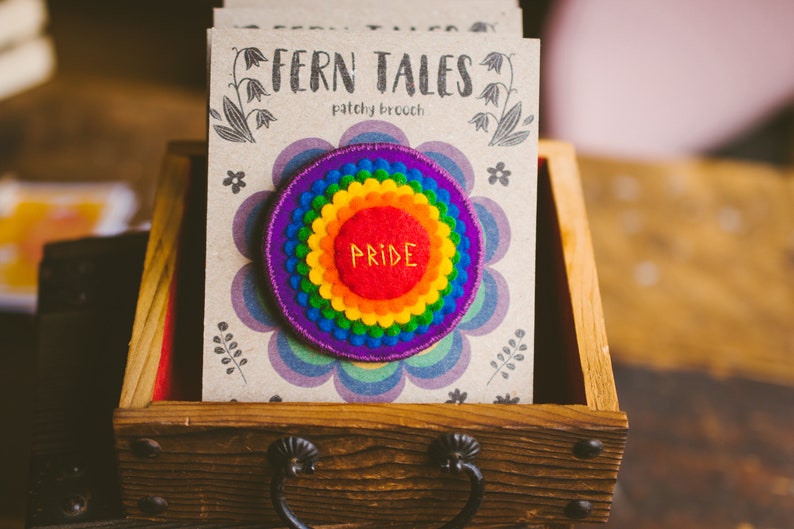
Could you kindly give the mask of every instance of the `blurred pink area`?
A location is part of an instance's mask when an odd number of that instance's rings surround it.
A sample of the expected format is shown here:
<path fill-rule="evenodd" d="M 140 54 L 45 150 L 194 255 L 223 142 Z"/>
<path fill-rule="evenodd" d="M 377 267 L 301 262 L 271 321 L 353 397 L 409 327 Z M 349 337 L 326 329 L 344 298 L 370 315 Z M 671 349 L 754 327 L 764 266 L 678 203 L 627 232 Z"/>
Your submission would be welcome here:
<path fill-rule="evenodd" d="M 794 101 L 794 2 L 787 0 L 668 0 L 663 2 L 647 0 L 612 0 L 605 2 L 562 0 L 554 4 L 546 26 L 543 44 L 544 77 L 543 82 L 544 124 L 547 136 L 573 142 L 580 152 L 638 158 L 669 157 L 703 152 L 729 140 Z"/>

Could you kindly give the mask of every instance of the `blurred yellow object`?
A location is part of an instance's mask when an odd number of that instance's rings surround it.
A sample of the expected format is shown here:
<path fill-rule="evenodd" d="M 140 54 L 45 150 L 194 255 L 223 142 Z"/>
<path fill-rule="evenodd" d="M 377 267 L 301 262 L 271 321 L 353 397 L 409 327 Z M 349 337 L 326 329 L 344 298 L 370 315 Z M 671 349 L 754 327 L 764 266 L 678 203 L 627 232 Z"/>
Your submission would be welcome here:
<path fill-rule="evenodd" d="M 32 310 L 35 306 L 38 266 L 45 244 L 52 241 L 77 238 L 92 235 L 110 235 L 124 230 L 135 208 L 134 194 L 125 186 L 120 184 L 30 184 L 5 180 L 0 182 L 0 307 L 18 310 Z"/>

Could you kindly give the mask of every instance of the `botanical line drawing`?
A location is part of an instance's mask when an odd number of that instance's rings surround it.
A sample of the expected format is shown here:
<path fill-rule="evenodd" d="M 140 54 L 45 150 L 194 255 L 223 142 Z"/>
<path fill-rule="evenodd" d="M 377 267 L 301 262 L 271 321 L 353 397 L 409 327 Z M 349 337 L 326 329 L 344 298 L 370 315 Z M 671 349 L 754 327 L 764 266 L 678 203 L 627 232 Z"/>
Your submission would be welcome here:
<path fill-rule="evenodd" d="M 508 379 L 510 375 L 509 371 L 514 371 L 516 368 L 516 362 L 522 362 L 525 358 L 524 352 L 528 348 L 526 344 L 522 342 L 526 332 L 522 329 L 517 329 L 514 334 L 515 337 L 508 340 L 508 344 L 497 355 L 496 360 L 492 360 L 490 364 L 495 370 L 493 374 L 489 379 L 486 385 L 490 384 L 497 374 L 500 374 L 503 379 Z"/>
<path fill-rule="evenodd" d="M 483 99 L 486 109 L 490 103 L 496 108 L 495 112 L 487 111 L 478 113 L 468 122 L 475 125 L 475 131 L 482 130 L 487 133 L 491 120 L 497 121 L 496 127 L 488 146 L 512 146 L 522 143 L 530 134 L 531 130 L 515 130 L 520 121 L 523 128 L 534 122 L 534 114 L 528 116 L 521 122 L 522 106 L 521 101 L 509 106 L 511 96 L 519 91 L 513 86 L 514 74 L 511 56 L 500 52 L 490 52 L 480 64 L 487 67 L 487 71 L 494 71 L 501 76 L 503 67 L 506 62 L 509 79 L 507 83 L 499 81 L 489 83 L 476 99 Z M 499 105 L 500 95 L 504 94 L 503 104 Z"/>
<path fill-rule="evenodd" d="M 254 108 L 247 110 L 242 97 L 242 89 L 245 84 L 246 98 L 246 104 L 250 105 L 255 98 L 257 102 L 262 102 L 262 97 L 270 95 L 259 80 L 247 75 L 238 79 L 237 63 L 241 55 L 244 60 L 246 73 L 253 67 L 259 68 L 260 63 L 268 60 L 257 47 L 249 47 L 238 50 L 235 46 L 233 49 L 236 53 L 232 69 L 232 81 L 227 85 L 234 89 L 237 101 L 235 102 L 227 96 L 223 96 L 223 115 L 228 125 L 213 124 L 214 131 L 223 139 L 234 142 L 256 142 L 249 126 L 248 121 L 252 114 L 255 115 L 256 129 L 269 128 L 270 123 L 278 119 L 268 110 L 264 108 Z M 223 121 L 221 115 L 216 109 L 210 108 L 209 113 L 213 119 Z"/>
<path fill-rule="evenodd" d="M 224 186 L 231 186 L 231 189 L 234 194 L 238 194 L 241 188 L 246 187 L 246 182 L 243 180 L 245 176 L 245 172 L 241 171 L 235 172 L 231 170 L 227 170 L 227 175 L 222 182 Z"/>
<path fill-rule="evenodd" d="M 216 325 L 221 334 L 213 336 L 213 341 L 216 345 L 213 352 L 221 356 L 221 364 L 226 366 L 225 373 L 230 375 L 237 371 L 242 378 L 244 384 L 248 384 L 241 366 L 247 365 L 247 359 L 243 357 L 243 352 L 238 346 L 237 342 L 233 341 L 234 338 L 232 333 L 228 332 L 229 327 L 227 322 L 223 321 Z"/>

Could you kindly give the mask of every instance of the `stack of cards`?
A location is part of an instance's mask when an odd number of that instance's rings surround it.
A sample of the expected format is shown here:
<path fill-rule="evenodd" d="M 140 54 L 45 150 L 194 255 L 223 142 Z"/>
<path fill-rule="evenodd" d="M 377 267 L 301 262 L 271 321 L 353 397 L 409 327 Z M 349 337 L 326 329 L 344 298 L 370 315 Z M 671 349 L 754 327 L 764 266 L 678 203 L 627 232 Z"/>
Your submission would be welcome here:
<path fill-rule="evenodd" d="M 209 31 L 209 133 L 203 395 L 205 401 L 532 403 L 533 380 L 534 284 L 537 170 L 539 42 L 521 37 L 521 12 L 513 0 L 405 1 L 393 4 L 361 0 L 328 3 L 319 1 L 227 0 Z"/>

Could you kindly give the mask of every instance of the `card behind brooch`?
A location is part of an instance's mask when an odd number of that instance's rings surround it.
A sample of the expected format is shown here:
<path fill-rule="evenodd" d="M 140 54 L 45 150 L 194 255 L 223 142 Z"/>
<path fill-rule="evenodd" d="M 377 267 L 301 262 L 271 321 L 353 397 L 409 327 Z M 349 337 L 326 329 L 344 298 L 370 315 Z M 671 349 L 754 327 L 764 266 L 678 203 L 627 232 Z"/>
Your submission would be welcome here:
<path fill-rule="evenodd" d="M 203 401 L 390 402 L 445 402 L 463 395 L 466 403 L 532 402 L 533 370 L 535 234 L 537 178 L 538 41 L 486 35 L 471 37 L 416 33 L 408 39 L 398 33 L 282 32 L 215 28 L 211 37 Z M 405 206 L 399 214 L 384 207 L 382 181 L 362 179 L 357 185 L 371 185 L 359 198 L 377 191 L 380 206 L 342 221 L 322 210 L 335 193 L 306 187 L 308 208 L 290 207 L 290 222 L 271 223 L 274 206 L 306 168 L 337 151 L 360 150 L 373 165 L 383 158 L 376 149 L 388 146 L 432 163 L 453 182 L 459 196 L 451 207 L 456 215 L 471 211 L 471 221 L 449 215 L 449 206 L 419 180 L 399 181 L 392 191 L 402 186 L 424 204 L 429 196 L 435 224 L 421 225 L 422 214 Z M 431 296 L 398 300 L 423 280 L 413 265 L 414 241 L 405 240 L 395 225 L 405 226 L 413 221 L 423 233 L 441 237 L 438 226 L 452 226 L 453 239 L 482 242 L 475 260 L 458 247 L 444 262 L 443 273 L 427 265 L 424 273 L 445 278 Z M 466 309 L 424 346 L 403 346 L 440 324 L 445 289 L 457 285 L 466 292 L 457 305 Z M 284 249 L 284 237 L 292 238 L 288 303 L 267 272 L 269 259 Z M 326 236 L 326 244 L 343 241 L 320 262 L 321 246 L 306 252 L 313 227 L 326 216 L 345 236 Z M 298 314 L 312 314 L 313 328 L 290 323 Z M 350 352 L 324 345 L 342 335 Z M 264 253 L 262 240 L 280 240 Z M 337 281 L 321 291 L 324 275 Z M 474 281 L 454 283 L 460 272 Z M 369 344 L 369 353 L 353 352 Z"/>

